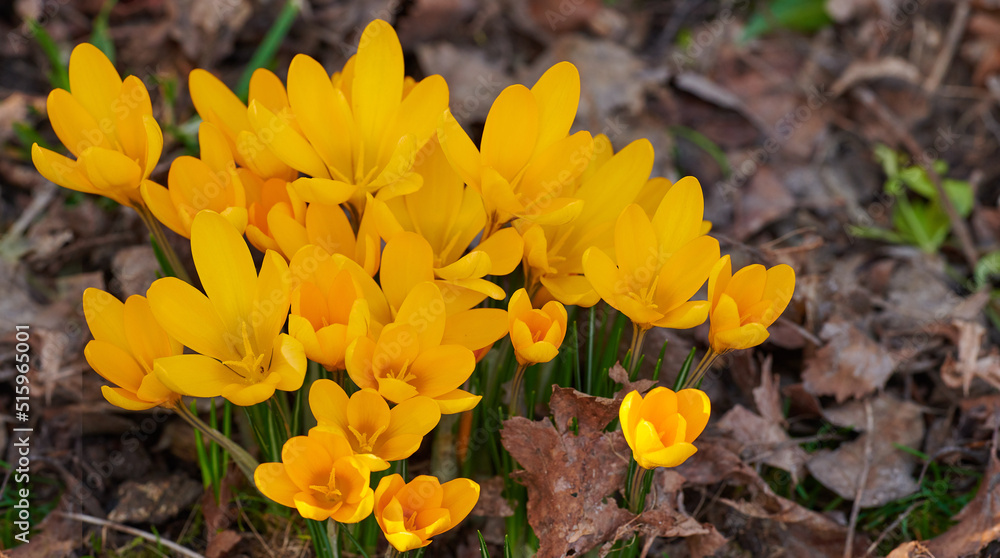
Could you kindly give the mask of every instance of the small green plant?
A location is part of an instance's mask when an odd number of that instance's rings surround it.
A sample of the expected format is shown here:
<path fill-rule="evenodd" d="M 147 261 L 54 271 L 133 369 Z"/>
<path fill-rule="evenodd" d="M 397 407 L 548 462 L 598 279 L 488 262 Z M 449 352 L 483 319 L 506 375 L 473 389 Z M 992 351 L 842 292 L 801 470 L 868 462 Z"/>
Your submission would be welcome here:
<path fill-rule="evenodd" d="M 893 200 L 892 217 L 892 229 L 869 226 L 851 226 L 850 231 L 853 235 L 899 244 L 913 245 L 930 254 L 937 253 L 948 239 L 951 232 L 951 224 L 934 184 L 925 169 L 919 165 L 907 165 L 907 157 L 880 143 L 875 150 L 875 155 L 881 164 L 887 177 L 883 192 Z M 943 177 L 941 186 L 961 218 L 968 217 L 972 210 L 974 202 L 972 187 L 968 181 Z M 949 168 L 943 160 L 935 160 L 931 165 L 938 175 L 944 176 Z"/>

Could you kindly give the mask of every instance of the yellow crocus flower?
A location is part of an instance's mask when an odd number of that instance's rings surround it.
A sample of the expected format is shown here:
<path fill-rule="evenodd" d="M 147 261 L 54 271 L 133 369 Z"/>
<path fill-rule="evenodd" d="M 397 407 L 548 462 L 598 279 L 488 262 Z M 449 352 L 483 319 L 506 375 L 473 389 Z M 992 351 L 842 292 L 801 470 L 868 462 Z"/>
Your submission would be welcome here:
<path fill-rule="evenodd" d="M 614 250 L 614 225 L 623 209 L 631 203 L 645 183 L 652 168 L 654 157 L 652 145 L 644 139 L 634 141 L 614 155 L 609 138 L 599 134 L 594 140 L 594 152 L 587 169 L 567 191 L 570 195 L 583 201 L 583 208 L 579 215 L 567 223 L 544 225 L 522 221 L 514 222 L 522 232 L 525 244 L 524 263 L 526 271 L 526 286 L 536 301 L 552 298 L 563 303 L 588 307 L 595 305 L 600 297 L 585 277 L 582 262 L 584 252 L 593 246 L 613 258 Z"/>
<path fill-rule="evenodd" d="M 414 191 L 421 186 L 421 179 L 412 169 L 416 154 L 431 136 L 448 102 L 448 88 L 442 76 L 431 76 L 405 90 L 403 53 L 397 36 L 391 25 L 382 20 L 375 20 L 366 27 L 359 41 L 358 50 L 341 75 L 332 78 L 318 61 L 302 53 L 293 59 L 288 72 L 288 102 L 298 130 L 263 103 L 251 101 L 248 114 L 251 124 L 258 133 L 274 138 L 268 145 L 280 160 L 308 176 L 293 183 L 305 202 L 334 206 L 349 201 L 354 217 L 359 216 L 365 202 L 365 194 L 377 194 L 386 198 Z"/>
<path fill-rule="evenodd" d="M 707 425 L 710 414 L 710 400 L 704 392 L 696 389 L 687 389 L 676 392 L 664 387 L 655 387 L 643 397 L 636 391 L 630 392 L 622 402 L 619 413 L 622 431 L 638 465 L 646 469 L 658 467 L 677 467 L 698 451 L 693 443 Z"/>
<path fill-rule="evenodd" d="M 311 430 L 323 430 L 343 436 L 348 440 L 356 457 L 363 462 L 373 471 L 381 471 L 389 468 L 389 462 L 407 458 L 417 451 L 423 439 L 439 422 L 440 416 L 438 405 L 428 398 L 419 396 L 409 399 L 390 408 L 382 396 L 372 389 L 362 389 L 349 396 L 334 380 L 320 379 L 312 384 L 309 394 L 309 405 L 318 425 Z"/>
<path fill-rule="evenodd" d="M 167 333 L 197 353 L 157 359 L 155 369 L 158 378 L 169 388 L 184 394 L 199 397 L 223 396 L 236 405 L 248 406 L 267 400 L 276 389 L 290 391 L 298 390 L 303 383 L 307 362 L 302 343 L 281 331 L 287 318 L 290 304 L 290 276 L 286 262 L 275 252 L 266 252 L 259 276 L 256 270 L 248 246 L 231 223 L 217 213 L 205 209 L 196 216 L 192 225 L 191 247 L 194 262 L 206 294 L 178 279 L 169 277 L 156 280 L 146 294 L 154 315 Z"/>
<path fill-rule="evenodd" d="M 383 326 L 391 321 L 390 309 L 379 286 L 357 263 L 340 254 L 330 254 L 320 246 L 306 245 L 293 256 L 289 265 L 293 285 L 288 330 L 291 335 L 302 343 L 307 357 L 321 364 L 329 371 L 345 369 L 345 353 L 348 346 L 359 337 L 370 335 L 377 338 Z"/>
<path fill-rule="evenodd" d="M 148 181 L 141 186 L 143 198 L 153 215 L 162 223 L 179 235 L 190 238 L 192 220 L 202 209 L 209 209 L 220 214 L 232 223 L 235 228 L 242 233 L 247 225 L 246 197 L 243 184 L 237 172 L 234 159 L 226 139 L 220 130 L 209 122 L 203 122 L 199 129 L 200 158 L 181 156 L 172 161 L 168 177 L 168 189 Z"/>
<path fill-rule="evenodd" d="M 400 475 L 395 474 L 387 477 L 383 477 L 375 491 L 375 504 L 374 511 L 377 522 L 391 545 L 400 552 L 404 552 L 427 546 L 432 542 L 430 538 L 456 526 L 468 516 L 479 499 L 480 486 L 470 479 L 460 478 L 441 484 L 436 477 L 421 475 L 406 483 Z"/>
<path fill-rule="evenodd" d="M 222 132 L 238 165 L 263 180 L 274 178 L 290 181 L 297 177 L 298 173 L 279 159 L 269 147 L 274 140 L 273 136 L 264 131 L 259 136 L 252 126 L 247 114 L 247 107 L 222 81 L 203 69 L 195 69 L 189 73 L 189 88 L 195 108 L 204 121 L 212 124 Z M 288 106 L 288 100 L 284 85 L 276 75 L 265 69 L 257 69 L 251 77 L 248 97 L 251 103 L 255 102 L 282 116 L 285 125 L 297 128 Z"/>
<path fill-rule="evenodd" d="M 701 233 L 703 210 L 702 190 L 696 179 L 690 178 L 678 182 L 667 192 L 651 221 L 640 206 L 634 204 L 625 208 L 616 223 L 614 236 L 616 260 L 612 259 L 599 248 L 588 249 L 584 254 L 583 266 L 586 277 L 604 301 L 629 317 L 640 332 L 655 326 L 679 329 L 695 327 L 707 319 L 709 302 L 690 300 L 705 282 L 713 266 L 719 260 L 719 245 L 717 240 Z"/>
<path fill-rule="evenodd" d="M 154 361 L 159 358 L 182 354 L 183 346 L 168 335 L 153 317 L 147 299 L 138 295 L 131 296 L 123 303 L 109 293 L 89 287 L 83 294 L 83 308 L 86 320 L 94 339 L 86 345 L 84 353 L 88 362 L 95 371 L 116 386 L 102 386 L 102 393 L 111 404 L 130 410 L 143 410 L 157 406 L 174 407 L 182 396 L 163 385 L 154 373 Z"/>
<path fill-rule="evenodd" d="M 710 305 L 710 319 L 709 342 L 713 351 L 718 354 L 723 354 L 731 350 L 746 349 L 760 344 L 770 336 L 767 329 L 785 310 L 793 294 L 795 285 L 795 272 L 790 266 L 783 264 L 766 269 L 763 265 L 756 264 L 745 267 L 733 274 L 730 256 L 726 255 L 716 263 L 710 273 L 708 283 L 708 297 Z"/>
<path fill-rule="evenodd" d="M 304 229 L 307 206 L 286 180 L 279 178 L 272 178 L 264 180 L 245 169 L 236 169 L 245 189 L 248 217 L 245 233 L 249 242 L 261 251 L 276 250 L 288 259 L 295 253 L 285 254 L 277 241 L 276 231 L 300 230 Z"/>
<path fill-rule="evenodd" d="M 441 292 L 433 282 L 424 282 L 415 286 L 398 309 L 395 320 L 383 328 L 377 338 L 360 337 L 349 346 L 346 353 L 346 368 L 351 378 L 360 388 L 371 388 L 390 401 L 400 403 L 417 396 L 426 396 L 435 401 L 444 415 L 472 410 L 481 398 L 458 388 L 471 376 L 475 366 L 475 356 L 469 348 L 456 344 L 442 344 L 445 332 L 446 311 Z"/>
<path fill-rule="evenodd" d="M 152 114 L 150 98 L 146 87 L 138 77 L 128 76 L 123 80 L 107 57 L 95 46 L 83 42 L 72 50 L 68 71 L 71 92 L 57 88 L 48 95 L 47 111 L 56 135 L 76 160 L 71 159 L 34 144 L 32 148 L 32 159 L 37 169 L 45 178 L 68 189 L 105 196 L 123 205 L 139 209 L 144 207 L 139 188 L 149 177 L 161 155 L 163 143 L 162 133 Z"/>
<path fill-rule="evenodd" d="M 374 493 L 370 486 L 370 471 L 363 461 L 354 455 L 350 443 L 341 435 L 326 431 L 314 429 L 306 436 L 297 436 L 287 440 L 282 449 L 282 461 L 278 463 L 264 463 L 258 466 L 254 473 L 254 481 L 259 490 L 267 497 L 284 506 L 295 508 L 305 518 L 320 521 L 330 519 L 342 523 L 356 523 L 371 515 L 374 503 Z"/>
<path fill-rule="evenodd" d="M 547 71 L 530 90 L 521 84 L 504 88 L 489 111 L 483 132 L 481 146 L 479 150 L 450 112 L 446 113 L 438 133 L 439 140 L 449 160 L 465 182 L 482 195 L 489 222 L 483 237 L 488 238 L 515 216 L 542 224 L 565 223 L 580 213 L 583 206 L 579 200 L 565 195 L 564 191 L 587 167 L 593 148 L 592 136 L 586 131 L 567 135 L 576 115 L 580 92 L 579 72 L 570 62 L 560 62 Z"/>
<path fill-rule="evenodd" d="M 444 342 L 458 344 L 475 351 L 487 347 L 507 334 L 507 319 L 505 310 L 494 308 L 473 308 L 486 298 L 486 293 L 498 300 L 505 298 L 502 288 L 484 279 L 489 267 L 486 254 L 479 252 L 473 263 L 479 262 L 480 267 L 463 271 L 464 275 L 447 273 L 471 261 L 461 260 L 453 266 L 435 269 L 433 248 L 423 237 L 415 233 L 404 231 L 395 235 L 388 241 L 382 254 L 381 268 L 379 274 L 382 289 L 396 319 L 405 301 L 415 287 L 424 282 L 432 282 L 440 289 L 446 318 Z"/>
<path fill-rule="evenodd" d="M 549 301 L 539 309 L 534 309 L 526 291 L 522 287 L 511 296 L 508 308 L 509 332 L 517 360 L 521 364 L 548 362 L 555 358 L 566 333 L 568 316 L 565 307 L 557 301 Z"/>
<path fill-rule="evenodd" d="M 454 171 L 440 146 L 436 137 L 432 137 L 417 158 L 414 169 L 423 178 L 423 186 L 415 192 L 385 201 L 374 199 L 366 211 L 374 214 L 380 236 L 390 242 L 400 233 L 407 231 L 420 235 L 432 249 L 435 277 L 498 299 L 504 298 L 503 289 L 482 279 L 485 275 L 504 276 L 515 270 L 523 253 L 523 242 L 517 231 L 512 228 L 504 228 L 471 248 L 470 244 L 481 234 L 486 223 L 486 214 L 480 197 L 476 191 L 465 186 L 461 177 Z"/>

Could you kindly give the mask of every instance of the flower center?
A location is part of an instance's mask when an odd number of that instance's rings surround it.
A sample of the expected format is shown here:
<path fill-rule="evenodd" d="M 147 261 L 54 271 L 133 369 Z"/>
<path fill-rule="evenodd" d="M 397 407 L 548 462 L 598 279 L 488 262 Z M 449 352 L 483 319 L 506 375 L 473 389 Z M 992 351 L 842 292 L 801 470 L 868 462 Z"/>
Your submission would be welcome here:
<path fill-rule="evenodd" d="M 249 334 L 249 329 L 245 321 L 241 326 L 241 331 L 243 344 L 242 357 L 240 360 L 234 360 L 222 361 L 228 367 L 243 378 L 246 384 L 254 384 L 258 383 L 264 379 L 264 368 L 265 353 L 257 354 L 251 342 Z"/>
<path fill-rule="evenodd" d="M 407 383 L 417 376 L 407 371 L 410 364 L 410 360 L 406 360 L 398 370 L 387 369 L 384 374 L 386 378 L 392 378 Z"/>
<path fill-rule="evenodd" d="M 357 448 L 356 453 L 371 453 L 378 437 L 381 432 L 381 430 L 372 434 L 359 432 L 352 426 L 348 426 L 349 430 L 354 434 L 357 442 Z"/>
<path fill-rule="evenodd" d="M 335 504 L 339 507 L 343 496 L 341 491 L 336 486 L 336 473 L 335 468 L 331 468 L 329 479 L 326 485 L 310 485 L 309 488 L 315 493 L 326 500 L 331 504 Z"/>

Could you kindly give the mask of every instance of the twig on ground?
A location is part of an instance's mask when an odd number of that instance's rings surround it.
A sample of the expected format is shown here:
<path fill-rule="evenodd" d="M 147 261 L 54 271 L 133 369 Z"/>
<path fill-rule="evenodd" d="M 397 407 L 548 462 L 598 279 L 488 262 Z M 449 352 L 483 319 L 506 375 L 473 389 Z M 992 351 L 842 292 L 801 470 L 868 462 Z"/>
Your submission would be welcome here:
<path fill-rule="evenodd" d="M 129 526 L 88 515 L 69 512 L 56 511 L 54 513 L 62 517 L 69 519 L 113 529 L 130 535 L 137 536 L 163 546 L 183 556 L 191 558 L 205 558 L 203 555 L 186 548 L 178 544 L 148 532 L 133 528 Z"/>
<path fill-rule="evenodd" d="M 939 52 L 931 71 L 923 85 L 925 91 L 932 93 L 936 91 L 939 86 L 952 62 L 958 43 L 964 33 L 970 13 L 970 0 L 962 0 L 956 5 L 955 12 L 948 30 L 943 48 Z"/>
<path fill-rule="evenodd" d="M 852 90 L 853 96 L 872 111 L 881 120 L 886 124 L 910 153 L 913 160 L 923 168 L 934 185 L 940 202 L 958 239 L 964 257 L 970 269 L 974 269 L 978 261 L 978 254 L 969 229 L 966 222 L 960 217 L 951 200 L 945 192 L 940 175 L 934 170 L 932 161 L 926 161 L 921 155 L 923 151 L 919 144 L 899 120 L 877 97 L 871 89 L 864 87 L 858 87 Z"/>
<path fill-rule="evenodd" d="M 865 401 L 866 431 L 864 450 L 864 465 L 859 479 L 854 501 L 852 507 L 843 554 L 843 558 L 851 558 L 853 555 L 854 543 L 854 538 L 861 506 L 861 501 L 869 476 L 873 451 L 872 447 L 873 441 L 874 423 L 872 407 L 870 399 Z"/>
<path fill-rule="evenodd" d="M 899 526 L 920 503 L 921 502 L 914 502 L 887 527 L 866 550 L 866 556 L 870 555 L 875 551 L 885 538 Z"/>

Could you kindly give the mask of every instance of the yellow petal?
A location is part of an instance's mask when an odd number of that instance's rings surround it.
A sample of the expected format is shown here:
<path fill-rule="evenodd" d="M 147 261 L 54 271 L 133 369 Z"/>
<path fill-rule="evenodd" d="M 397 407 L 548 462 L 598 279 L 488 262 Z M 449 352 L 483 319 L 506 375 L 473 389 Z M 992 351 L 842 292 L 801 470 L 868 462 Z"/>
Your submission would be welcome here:
<path fill-rule="evenodd" d="M 201 355 L 187 354 L 160 358 L 155 361 L 155 372 L 159 380 L 168 388 L 175 392 L 196 397 L 215 397 L 220 395 L 231 385 L 243 385 L 244 379 L 229 368 L 218 361 Z"/>
<path fill-rule="evenodd" d="M 741 311 L 748 309 L 761 300 L 767 280 L 767 270 L 763 265 L 753 264 L 738 270 L 733 276 L 726 291 L 736 302 Z"/>
<path fill-rule="evenodd" d="M 444 111 L 437 134 L 438 140 L 445 155 L 452 166 L 465 182 L 475 189 L 480 190 L 480 177 L 482 173 L 481 156 L 475 145 L 448 109 Z"/>
<path fill-rule="evenodd" d="M 109 127 L 114 120 L 112 111 L 113 103 L 117 100 L 122 87 L 122 80 L 113 65 L 101 50 L 89 43 L 81 43 L 74 48 L 71 54 L 68 71 L 70 86 L 73 95 L 88 112 L 98 121 L 107 121 Z"/>
<path fill-rule="evenodd" d="M 440 419 L 440 409 L 433 399 L 421 396 L 417 396 L 402 402 L 391 409 L 390 414 L 389 425 L 380 439 L 380 456 L 389 461 L 394 461 L 408 457 L 418 448 L 410 448 L 409 444 L 403 445 L 394 444 L 393 440 L 402 437 L 416 438 L 416 444 L 437 425 Z"/>
<path fill-rule="evenodd" d="M 658 451 L 646 454 L 643 461 L 646 463 L 643 466 L 647 468 L 662 467 L 676 467 L 680 465 L 689 458 L 696 453 L 697 449 L 694 445 L 687 443 L 679 443 Z"/>
<path fill-rule="evenodd" d="M 660 253 L 656 232 L 643 211 L 638 205 L 632 204 L 625 208 L 619 217 L 615 229 L 615 251 L 620 274 L 626 277 L 630 286 L 645 286 L 650 284 L 665 261 L 665 254 Z"/>
<path fill-rule="evenodd" d="M 231 223 L 215 212 L 201 211 L 192 222 L 192 237 L 191 246 L 193 259 L 205 292 L 232 335 L 240 335 L 241 328 L 250 325 L 257 288 L 257 274 L 249 248 L 239 232 L 235 230 Z M 268 292 L 265 296 L 273 294 Z"/>
<path fill-rule="evenodd" d="M 568 189 L 587 167 L 586 162 L 590 160 L 593 149 L 593 139 L 589 132 L 583 131 L 561 139 L 542 151 L 532 158 L 525 168 L 520 183 L 520 191 L 526 200 L 526 214 L 543 214 L 553 211 L 549 206 L 554 199 L 565 197 L 569 194 Z"/>
<path fill-rule="evenodd" d="M 575 305 L 587 308 L 592 306 L 599 301 L 600 297 L 585 276 L 581 275 L 567 275 L 569 276 L 541 277 L 541 283 L 550 293 L 552 297 L 566 305 Z"/>
<path fill-rule="evenodd" d="M 112 343 L 122 350 L 128 352 L 130 348 L 125 328 L 124 313 L 124 304 L 111 294 L 96 288 L 88 288 L 83 292 L 82 304 L 86 321 L 95 340 Z"/>
<path fill-rule="evenodd" d="M 347 202 L 354 195 L 357 190 L 356 186 L 341 181 L 322 178 L 299 178 L 290 184 L 302 200 L 308 203 L 315 203 L 334 206 Z"/>
<path fill-rule="evenodd" d="M 512 180 L 526 165 L 535 149 L 539 130 L 539 109 L 535 98 L 529 90 L 522 85 L 513 85 L 503 90 L 494 102 L 488 114 L 483 133 L 481 145 L 482 165 L 495 169 L 506 180 Z"/>
<path fill-rule="evenodd" d="M 705 322 L 708 317 L 709 309 L 709 305 L 707 301 L 690 301 L 681 304 L 664 314 L 663 317 L 653 322 L 654 326 L 675 329 L 687 329 L 695 327 Z"/>
<path fill-rule="evenodd" d="M 784 311 L 793 296 L 795 284 L 795 272 L 789 265 L 781 264 L 767 270 L 767 282 L 761 298 L 772 301 L 772 305 L 758 316 L 751 317 L 766 327 L 775 321 Z"/>
<path fill-rule="evenodd" d="M 389 153 L 393 150 L 394 139 L 409 134 L 413 135 L 418 148 L 424 145 L 434 133 L 444 111 L 447 107 L 449 98 L 448 85 L 440 75 L 431 75 L 419 82 L 402 100 L 394 119 L 390 124 L 380 147 L 378 161 L 382 164 L 387 162 Z"/>
<path fill-rule="evenodd" d="M 696 389 L 685 389 L 677 392 L 678 412 L 685 418 L 687 425 L 684 438 L 684 442 L 692 442 L 702 433 L 708 422 L 711 410 L 711 403 L 708 397 L 703 391 Z"/>
<path fill-rule="evenodd" d="M 386 244 L 382 256 L 382 262 L 380 276 L 382 288 L 386 298 L 392 308 L 398 309 L 412 288 L 419 283 L 433 280 L 433 251 L 427 241 L 415 233 L 403 232 Z"/>
<path fill-rule="evenodd" d="M 127 155 L 138 162 L 146 170 L 151 171 L 153 167 L 146 165 L 150 162 L 147 157 L 148 141 L 145 117 L 152 117 L 152 109 L 149 94 L 144 83 L 137 76 L 128 76 L 122 84 L 120 92 L 108 107 L 114 109 L 114 121 L 121 150 Z M 158 147 L 151 164 L 155 165 L 159 155 Z M 150 172 L 143 172 L 144 176 L 148 176 Z M 153 124 L 159 129 L 154 120 Z"/>
<path fill-rule="evenodd" d="M 665 262 L 659 276 L 654 297 L 660 311 L 665 313 L 678 307 L 697 293 L 708 278 L 710 272 L 719 258 L 719 245 L 717 240 L 708 236 L 700 236 L 678 250 Z"/>
<path fill-rule="evenodd" d="M 441 485 L 443 494 L 442 505 L 449 513 L 449 523 L 448 528 L 455 527 L 467 517 L 478 501 L 480 493 L 480 486 L 470 479 L 462 478 L 456 478 Z"/>
<path fill-rule="evenodd" d="M 390 420 L 390 410 L 384 399 L 375 390 L 368 389 L 357 392 L 351 396 L 346 409 L 349 426 L 360 433 L 367 434 L 370 438 L 374 434 L 382 433 L 388 427 Z"/>
<path fill-rule="evenodd" d="M 82 192 L 93 194 L 102 195 L 91 183 L 84 173 L 82 168 L 78 162 L 59 154 L 41 147 L 37 144 L 32 145 L 32 160 L 36 168 L 43 177 L 63 187 Z"/>
<path fill-rule="evenodd" d="M 394 323 L 411 325 L 416 333 L 421 351 L 440 345 L 445 330 L 446 318 L 446 308 L 440 291 L 434 283 L 427 281 L 414 286 L 400 306 Z"/>
<path fill-rule="evenodd" d="M 507 334 L 507 312 L 497 308 L 475 308 L 448 315 L 441 344 L 453 344 L 460 345 L 474 351 L 488 346 L 497 341 Z"/>
<path fill-rule="evenodd" d="M 619 409 L 619 418 L 623 434 L 629 446 L 634 449 L 635 445 L 635 430 L 640 419 L 639 410 L 642 400 L 642 398 L 638 391 L 633 390 L 624 397 Z"/>
<path fill-rule="evenodd" d="M 710 272 L 708 282 L 708 300 L 713 308 L 718 304 L 719 298 L 726 289 L 730 280 L 732 275 L 731 268 L 731 260 L 728 254 L 721 257 L 715 264 Z"/>
<path fill-rule="evenodd" d="M 251 126 L 261 140 L 283 162 L 293 168 L 313 177 L 322 178 L 331 178 L 326 166 L 322 159 L 310 143 L 291 126 L 292 114 L 286 114 L 276 115 L 260 103 L 251 101 L 247 112 Z"/>
<path fill-rule="evenodd" d="M 50 121 L 57 136 L 66 148 L 74 155 L 78 157 L 85 151 L 92 147 L 101 147 L 114 150 L 113 138 L 109 135 L 113 129 L 112 122 L 108 119 L 106 128 L 102 128 L 96 118 L 80 103 L 76 97 L 62 89 L 54 89 L 48 96 L 46 105 Z"/>
<path fill-rule="evenodd" d="M 752 323 L 740 327 L 718 331 L 716 332 L 712 341 L 713 348 L 718 352 L 723 352 L 727 350 L 738 350 L 750 348 L 759 345 L 765 341 L 769 336 L 767 329 L 763 325 L 756 323 Z"/>
<path fill-rule="evenodd" d="M 722 293 L 718 302 L 712 310 L 710 316 L 710 322 L 709 341 L 713 348 L 718 352 L 724 352 L 726 345 L 721 344 L 721 339 L 718 343 L 716 339 L 721 332 L 729 331 L 738 329 L 741 324 L 739 310 L 735 302 L 728 294 Z"/>
<path fill-rule="evenodd" d="M 451 391 L 459 386 L 468 379 L 475 367 L 475 358 L 471 350 L 457 345 L 445 345 L 430 348 L 420 353 L 410 366 L 410 372 L 416 376 L 410 383 L 416 387 L 420 394 L 434 398 Z"/>
<path fill-rule="evenodd" d="M 140 386 L 145 374 L 144 370 L 131 354 L 108 342 L 94 340 L 87 343 L 84 353 L 87 361 L 94 370 L 108 381 L 134 394 Z"/>
<path fill-rule="evenodd" d="M 482 278 L 490 272 L 492 265 L 489 255 L 484 252 L 478 251 L 467 254 L 449 265 L 435 269 L 435 275 L 441 279 L 451 281 L 473 278 Z"/>
<path fill-rule="evenodd" d="M 317 485 L 326 485 L 329 481 L 330 474 L 334 461 L 331 457 L 331 452 L 320 440 L 328 441 L 337 437 L 329 434 L 328 437 L 308 436 L 295 436 L 286 441 L 282 448 L 281 457 L 287 473 L 291 481 L 303 491 L 308 491 L 310 486 Z M 346 440 L 340 437 L 343 441 L 341 445 L 346 445 L 350 452 L 350 447 Z"/>
<path fill-rule="evenodd" d="M 189 284 L 176 278 L 167 277 L 155 281 L 148 290 L 147 296 L 151 309 L 156 320 L 170 336 L 196 352 L 222 360 L 240 359 L 233 349 L 227 334 L 228 329 L 207 297 Z"/>
<path fill-rule="evenodd" d="M 156 322 L 146 298 L 138 295 L 131 295 L 124 304 L 123 317 L 126 326 L 125 333 L 131 353 L 139 363 L 143 364 L 151 370 L 154 359 L 164 356 L 169 356 L 181 353 L 181 347 L 170 339 L 161 326 Z"/>
<path fill-rule="evenodd" d="M 481 396 L 472 394 L 458 388 L 447 393 L 441 394 L 433 399 L 437 403 L 442 414 L 454 414 L 468 411 L 473 409 L 483 397 Z"/>
<path fill-rule="evenodd" d="M 489 255 L 491 264 L 488 274 L 500 276 L 512 273 L 516 269 L 522 258 L 524 244 L 522 238 L 514 228 L 505 228 L 495 233 L 475 247 L 474 251 L 481 251 Z"/>
<path fill-rule="evenodd" d="M 354 114 L 365 148 L 365 161 L 375 162 L 380 141 L 401 102 L 404 72 L 403 52 L 393 27 L 383 20 L 376 19 L 366 27 L 360 39 L 355 61 L 351 98 Z"/>
<path fill-rule="evenodd" d="M 290 303 L 290 276 L 288 267 L 283 258 L 274 251 L 268 251 L 264 256 L 259 277 L 256 278 L 251 297 L 253 312 L 251 319 L 258 347 L 263 348 L 269 346 L 281 330 L 284 325 L 288 315 Z"/>
<path fill-rule="evenodd" d="M 200 116 L 206 121 L 212 122 L 234 135 L 238 131 L 251 129 L 247 115 L 247 108 L 239 99 L 222 81 L 203 69 L 193 69 L 189 75 L 189 87 L 193 103 Z"/>
<path fill-rule="evenodd" d="M 159 126 L 155 119 L 151 115 L 143 114 L 142 119 L 146 142 L 145 159 L 139 159 L 139 162 L 143 169 L 143 177 L 148 178 L 153 171 L 157 163 L 162 152 L 163 140 L 163 136 Z"/>
<path fill-rule="evenodd" d="M 652 224 L 658 235 L 661 249 L 664 254 L 672 254 L 696 237 L 700 235 L 704 209 L 703 193 L 700 185 L 695 177 L 685 177 L 675 183 L 666 194 L 657 209 L 652 220 Z"/>
<path fill-rule="evenodd" d="M 181 236 L 190 239 L 190 227 L 185 225 L 167 189 L 160 185 L 150 181 L 143 181 L 140 191 L 144 202 L 156 219 Z"/>
<path fill-rule="evenodd" d="M 90 147 L 80 154 L 79 161 L 86 170 L 87 176 L 93 186 L 104 195 L 115 194 L 129 196 L 134 192 L 135 198 L 139 197 L 138 189 L 142 178 L 142 171 L 136 162 L 119 152 L 99 147 Z"/>
<path fill-rule="evenodd" d="M 330 379 L 318 379 L 311 385 L 308 397 L 309 406 L 319 426 L 332 428 L 344 435 L 349 431 L 346 410 L 349 400 L 348 396 L 340 385 Z"/>
<path fill-rule="evenodd" d="M 617 265 L 601 249 L 591 248 L 586 251 L 583 256 L 583 266 L 586 278 L 603 300 L 614 306 L 619 295 L 627 288 L 627 284 L 621 278 Z"/>
<path fill-rule="evenodd" d="M 352 168 L 353 121 L 348 103 L 342 92 L 334 87 L 326 71 L 320 63 L 306 55 L 300 54 L 294 57 L 288 69 L 288 101 L 296 117 L 296 121 L 305 136 L 329 169 L 339 169 L 341 179 L 347 178 Z"/>
<path fill-rule="evenodd" d="M 540 125 L 538 129 L 537 149 L 543 149 L 566 136 L 576 116 L 580 94 L 580 84 L 579 73 L 574 65 L 568 62 L 560 62 L 553 66 L 543 74 L 531 89 L 531 93 L 537 101 Z"/>
<path fill-rule="evenodd" d="M 282 505 L 295 508 L 294 497 L 300 490 L 292 481 L 286 472 L 283 463 L 265 463 L 258 466 L 254 473 L 254 484 L 267 497 Z"/>
<path fill-rule="evenodd" d="M 111 404 L 127 410 L 138 411 L 149 409 L 158 405 L 160 403 L 140 400 L 132 393 L 125 389 L 106 386 L 101 386 L 103 396 Z"/>

